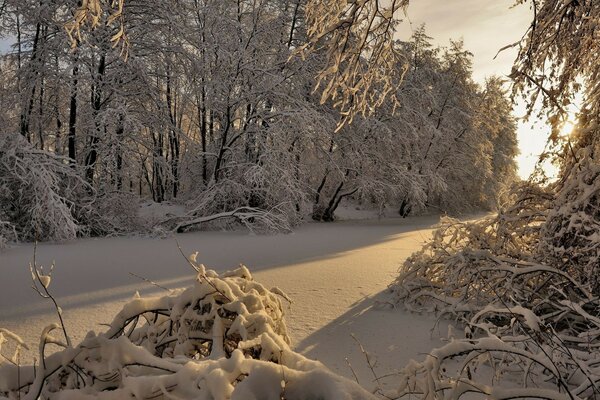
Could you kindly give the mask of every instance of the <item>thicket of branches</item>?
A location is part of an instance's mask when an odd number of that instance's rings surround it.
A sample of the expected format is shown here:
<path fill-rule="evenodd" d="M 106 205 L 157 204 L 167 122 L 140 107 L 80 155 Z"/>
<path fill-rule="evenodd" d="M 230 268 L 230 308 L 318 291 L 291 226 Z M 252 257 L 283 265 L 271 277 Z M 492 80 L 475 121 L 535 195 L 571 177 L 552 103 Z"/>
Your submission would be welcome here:
<path fill-rule="evenodd" d="M 495 206 L 497 195 L 514 178 L 515 122 L 509 115 L 511 106 L 498 79 L 491 79 L 481 88 L 471 77 L 471 54 L 457 41 L 444 48 L 434 48 L 422 28 L 407 42 L 391 40 L 403 1 L 319 2 L 300 0 L 225 1 L 127 1 L 108 4 L 91 0 L 73 14 L 73 2 L 6 0 L 0 13 L 0 33 L 16 39 L 12 49 L 1 57 L 2 78 L 0 84 L 2 135 L 21 135 L 34 149 L 57 155 L 57 170 L 69 164 L 90 189 L 79 191 L 73 203 L 98 205 L 88 211 L 105 216 L 103 204 L 122 204 L 122 210 L 113 214 L 116 233 L 122 226 L 143 227 L 134 205 L 142 198 L 183 204 L 188 212 L 177 221 L 167 220 L 162 228 L 191 229 L 217 223 L 232 225 L 262 223 L 261 229 L 285 230 L 307 217 L 325 221 L 333 220 L 339 203 L 349 198 L 367 205 L 397 207 L 403 216 L 432 207 L 452 211 Z M 81 227 L 77 232 L 110 233 L 110 220 L 98 227 L 73 214 L 69 223 Z M 32 234 L 40 239 L 51 238 L 44 230 Z M 235 210 L 247 210 L 242 219 Z M 16 219 L 4 221 L 17 226 Z"/>
<path fill-rule="evenodd" d="M 590 206 L 589 198 L 579 204 L 571 203 L 567 212 L 561 199 L 567 191 L 582 199 L 591 187 L 568 179 L 557 200 L 551 190 L 528 185 L 520 189 L 517 202 L 499 215 L 474 222 L 444 221 L 425 248 L 408 259 L 391 287 L 398 300 L 411 310 L 432 312 L 459 322 L 466 330 L 453 335 L 449 344 L 432 352 L 423 362 L 409 365 L 404 371 L 404 383 L 398 395 L 421 393 L 437 398 L 448 396 L 459 397 L 468 392 L 480 392 L 497 399 L 534 397 L 547 399 L 590 398 L 597 396 L 600 377 L 600 361 L 597 356 L 600 339 L 598 268 L 598 238 L 579 235 L 579 229 L 596 223 L 586 211 Z M 600 193 L 600 182 L 592 184 L 593 192 Z"/>
<path fill-rule="evenodd" d="M 411 309 L 436 312 L 460 321 L 465 328 L 465 332 L 452 334 L 452 342 L 431 352 L 424 361 L 413 363 L 405 368 L 398 396 L 419 393 L 429 398 L 457 398 L 468 392 L 482 393 L 494 399 L 520 398 L 573 399 L 597 398 L 600 393 L 600 286 L 599 282 L 600 254 L 600 139 L 598 133 L 598 64 L 595 58 L 599 43 L 593 32 L 600 17 L 600 8 L 593 1 L 544 1 L 531 3 L 535 10 L 535 19 L 521 46 L 520 54 L 513 70 L 516 91 L 530 100 L 531 111 L 540 101 L 553 127 L 550 139 L 554 159 L 560 169 L 556 182 L 529 183 L 518 190 L 516 199 L 496 216 L 475 222 L 444 221 L 424 249 L 414 255 L 405 263 L 392 287 L 399 300 Z M 560 137 L 561 126 L 569 119 L 568 106 L 579 92 L 583 97 L 583 106 L 578 115 L 575 130 L 569 137 Z"/>

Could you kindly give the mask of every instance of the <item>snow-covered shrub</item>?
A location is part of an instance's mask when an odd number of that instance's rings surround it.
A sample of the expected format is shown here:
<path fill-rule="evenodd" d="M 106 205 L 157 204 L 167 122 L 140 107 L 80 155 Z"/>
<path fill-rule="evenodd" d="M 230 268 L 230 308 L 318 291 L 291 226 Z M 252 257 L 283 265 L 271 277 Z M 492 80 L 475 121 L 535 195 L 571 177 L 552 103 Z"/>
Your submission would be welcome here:
<path fill-rule="evenodd" d="M 46 344 L 62 342 L 49 334 L 59 325 L 48 326 L 41 335 L 39 366 L 18 366 L 10 362 L 0 361 L 0 397 L 34 399 L 39 397 L 57 399 L 233 399 L 246 400 L 271 399 L 275 400 L 336 399 L 373 399 L 372 395 L 353 382 L 332 373 L 321 364 L 307 359 L 291 350 L 284 320 L 281 298 L 288 298 L 278 289 L 268 289 L 254 281 L 246 266 L 220 275 L 197 264 L 193 255 L 188 261 L 198 272 L 196 283 L 191 287 L 154 298 L 133 298 L 115 317 L 106 332 L 98 335 L 92 332 L 78 345 L 48 356 L 44 354 Z M 0 330 L 0 344 L 9 339 L 18 347 L 26 346 L 20 339 L 9 332 Z"/>
<path fill-rule="evenodd" d="M 0 250 L 4 249 L 10 241 L 14 241 L 18 240 L 18 238 L 15 227 L 11 223 L 4 221 L 0 221 Z"/>
<path fill-rule="evenodd" d="M 149 229 L 138 216 L 139 198 L 134 194 L 122 191 L 99 193 L 86 183 L 79 166 L 74 165 L 68 158 L 58 156 L 50 152 L 37 149 L 18 134 L 0 134 L 0 244 L 17 240 L 68 240 L 80 236 L 104 236 Z"/>
<path fill-rule="evenodd" d="M 549 212 L 541 234 L 540 252 L 546 256 L 548 260 L 564 266 L 560 267 L 587 286 L 590 291 L 596 295 L 600 295 L 600 162 L 596 159 L 591 146 L 579 151 L 576 157 L 577 161 L 571 168 L 571 173 L 567 174 L 563 182 L 559 182 L 559 187 L 553 207 Z"/>
<path fill-rule="evenodd" d="M 36 149 L 19 134 L 0 134 L 0 219 L 13 226 L 20 240 L 63 240 L 75 238 L 80 228 L 72 213 L 76 193 L 81 190 L 84 184 L 75 171 L 69 165 L 68 160 L 48 152 Z"/>
<path fill-rule="evenodd" d="M 79 204 L 76 208 L 75 214 L 83 226 L 82 233 L 93 236 L 102 236 L 123 234 L 150 230 L 152 227 L 138 216 L 140 199 L 134 194 L 126 192 L 111 192 L 107 193 L 95 194 Z"/>
<path fill-rule="evenodd" d="M 587 257 L 579 258 L 580 249 L 589 249 L 589 243 L 570 247 L 561 260 L 548 252 L 547 238 L 557 238 L 546 234 L 563 231 L 554 229 L 556 218 L 565 207 L 565 194 L 561 192 L 555 201 L 550 191 L 529 186 L 521 190 L 519 200 L 509 209 L 495 216 L 472 222 L 444 220 L 431 241 L 419 252 L 410 257 L 400 270 L 400 274 L 391 287 L 397 298 L 412 310 L 435 312 L 455 319 L 465 325 L 465 336 L 449 333 L 452 342 L 441 348 L 432 351 L 423 362 L 413 362 L 403 370 L 398 397 L 420 392 L 428 398 L 458 398 L 467 392 L 479 392 L 496 399 L 515 398 L 578 399 L 598 394 L 597 384 L 600 379 L 600 360 L 597 349 L 600 345 L 599 294 Z M 580 183 L 593 168 L 573 169 Z M 585 190 L 581 192 L 568 184 L 563 187 L 573 194 L 591 193 Z M 585 232 L 585 225 L 578 225 L 577 233 Z M 582 235 L 591 241 L 593 237 Z"/>

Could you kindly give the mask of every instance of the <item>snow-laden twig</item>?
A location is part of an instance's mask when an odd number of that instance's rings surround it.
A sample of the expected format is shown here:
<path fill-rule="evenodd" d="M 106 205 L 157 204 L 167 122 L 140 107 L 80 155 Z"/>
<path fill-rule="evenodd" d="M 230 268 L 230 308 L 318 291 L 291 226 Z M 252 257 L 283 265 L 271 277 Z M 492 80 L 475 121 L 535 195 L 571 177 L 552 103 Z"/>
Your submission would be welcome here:
<path fill-rule="evenodd" d="M 62 314 L 62 310 L 54 296 L 50 293 L 49 288 L 51 281 L 52 274 L 55 264 L 51 264 L 50 270 L 45 273 L 42 267 L 37 265 L 36 257 L 37 255 L 37 241 L 34 245 L 33 259 L 29 266 L 33 283 L 32 287 L 43 299 L 50 299 L 54 307 L 60 322 L 60 326 L 63 332 L 64 337 L 66 341 L 66 346 L 71 347 L 72 344 L 66 329 Z"/>

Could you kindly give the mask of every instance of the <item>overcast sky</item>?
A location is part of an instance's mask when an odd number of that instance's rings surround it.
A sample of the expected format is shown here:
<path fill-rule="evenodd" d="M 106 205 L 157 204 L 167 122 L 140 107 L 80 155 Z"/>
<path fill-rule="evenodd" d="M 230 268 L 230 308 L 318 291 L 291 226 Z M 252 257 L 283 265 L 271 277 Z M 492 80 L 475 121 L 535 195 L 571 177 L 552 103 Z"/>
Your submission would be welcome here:
<path fill-rule="evenodd" d="M 399 34 L 405 39 L 411 35 L 411 23 L 414 28 L 425 22 L 428 34 L 434 38 L 435 43 L 446 46 L 450 39 L 464 39 L 465 47 L 474 54 L 474 78 L 482 84 L 486 76 L 493 75 L 505 76 L 509 74 L 516 54 L 516 48 L 503 51 L 495 60 L 494 57 L 501 48 L 517 41 L 525 34 L 533 15 L 527 4 L 513 7 L 514 0 L 412 0 L 408 9 L 408 21 L 402 24 Z M 544 123 L 537 123 L 534 129 L 531 122 L 520 121 L 518 134 L 521 153 L 518 159 L 520 176 L 525 178 L 530 174 L 540 153 L 544 147 L 548 130 Z M 515 116 L 521 116 L 525 112 L 522 104 L 515 107 Z"/>

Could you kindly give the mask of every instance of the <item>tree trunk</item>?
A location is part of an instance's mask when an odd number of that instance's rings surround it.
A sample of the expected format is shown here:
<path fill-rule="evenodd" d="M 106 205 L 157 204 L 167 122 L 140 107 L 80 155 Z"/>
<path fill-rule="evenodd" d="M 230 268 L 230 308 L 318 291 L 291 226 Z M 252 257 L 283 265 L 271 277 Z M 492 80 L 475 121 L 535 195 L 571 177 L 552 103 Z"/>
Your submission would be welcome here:
<path fill-rule="evenodd" d="M 201 105 L 198 106 L 198 121 L 200 129 L 200 134 L 202 157 L 202 179 L 203 185 L 207 185 L 207 160 L 206 156 L 207 146 L 207 116 L 205 102 L 205 97 L 204 86 L 202 89 L 202 94 Z"/>
<path fill-rule="evenodd" d="M 179 163 L 180 149 L 179 136 L 177 132 L 176 107 L 173 97 L 170 68 L 167 68 L 166 95 L 166 99 L 170 122 L 171 124 L 169 131 L 170 166 L 173 181 L 172 192 L 173 198 L 176 198 L 178 194 L 179 174 Z"/>
<path fill-rule="evenodd" d="M 34 105 L 35 100 L 36 84 L 37 79 L 31 78 L 29 83 L 30 87 L 29 94 L 29 98 L 25 107 L 21 112 L 20 121 L 20 133 L 29 141 L 31 140 L 30 129 L 30 120 Z M 41 33 L 41 23 L 37 23 L 36 27 L 36 31 L 32 46 L 32 53 L 30 63 L 33 64 L 37 61 L 38 55 L 38 49 Z M 39 75 L 39 70 L 41 66 L 34 65 L 35 76 Z"/>
<path fill-rule="evenodd" d="M 287 45 L 288 48 L 292 48 L 291 47 L 293 43 L 294 33 L 295 32 L 298 21 L 299 15 L 299 9 L 301 0 L 297 0 L 294 9 L 292 16 L 291 26 L 288 40 Z"/>
<path fill-rule="evenodd" d="M 64 151 L 62 140 L 62 125 L 59 101 L 60 95 L 60 86 L 56 85 L 55 89 L 54 100 L 54 107 L 53 111 L 55 119 L 55 142 L 54 146 L 56 154 L 63 155 Z M 55 72 L 58 76 L 59 68 L 59 60 L 57 55 L 55 58 Z"/>
<path fill-rule="evenodd" d="M 220 177 L 220 173 L 226 150 L 227 146 L 227 140 L 229 131 L 231 124 L 231 106 L 227 105 L 226 114 L 225 126 L 223 127 L 220 145 L 217 157 L 215 162 L 215 166 L 213 176 L 214 182 L 217 183 Z"/>
<path fill-rule="evenodd" d="M 165 200 L 164 194 L 165 194 L 164 180 L 162 175 L 162 167 L 161 160 L 163 160 L 163 150 L 164 142 L 162 133 L 160 131 L 156 133 L 156 136 L 152 131 L 153 144 L 154 142 L 153 151 L 153 157 L 152 180 L 153 185 L 154 189 L 152 190 L 153 194 L 153 198 L 155 202 L 160 203 Z"/>
<path fill-rule="evenodd" d="M 122 172 L 123 160 L 121 144 L 123 133 L 124 135 L 124 115 L 120 114 L 118 118 L 118 122 L 116 132 L 117 147 L 116 150 L 116 186 L 118 191 L 122 190 L 123 179 Z"/>
<path fill-rule="evenodd" d="M 409 198 L 404 198 L 402 201 L 398 212 L 401 217 L 405 218 L 409 215 L 411 211 L 411 207 L 410 202 L 408 199 Z"/>
<path fill-rule="evenodd" d="M 93 183 L 95 168 L 98 156 L 98 152 L 97 147 L 100 141 L 100 133 L 102 128 L 99 113 L 102 105 L 103 89 L 103 83 L 106 67 L 106 55 L 102 53 L 97 71 L 94 84 L 92 87 L 92 102 L 93 116 L 95 127 L 90 141 L 89 150 L 86 156 L 85 161 L 86 180 L 91 184 Z"/>
<path fill-rule="evenodd" d="M 78 75 L 79 71 L 78 62 L 78 58 L 76 55 L 74 62 L 72 73 L 72 80 L 70 94 L 70 103 L 68 133 L 68 155 L 74 165 L 76 162 L 76 135 L 77 113 L 77 108 L 78 102 L 77 98 L 78 94 Z"/>
<path fill-rule="evenodd" d="M 38 112 L 38 137 L 40 149 L 44 150 L 45 146 L 45 143 L 43 130 L 44 108 L 44 102 L 43 102 L 45 91 L 45 81 L 43 77 L 40 80 L 40 90 L 38 106 L 39 107 Z"/>
<path fill-rule="evenodd" d="M 342 194 L 341 195 L 341 191 L 346 183 L 346 178 L 350 175 L 350 171 L 351 170 L 347 169 L 342 180 L 336 189 L 329 202 L 326 208 L 320 212 L 320 215 L 315 215 L 320 218 L 318 220 L 326 222 L 331 222 L 335 220 L 335 216 L 334 214 L 340 203 L 343 198 L 352 194 L 356 192 L 358 189 Z"/>

